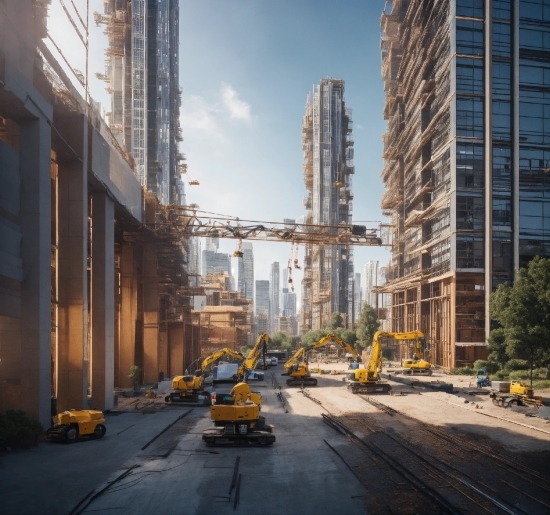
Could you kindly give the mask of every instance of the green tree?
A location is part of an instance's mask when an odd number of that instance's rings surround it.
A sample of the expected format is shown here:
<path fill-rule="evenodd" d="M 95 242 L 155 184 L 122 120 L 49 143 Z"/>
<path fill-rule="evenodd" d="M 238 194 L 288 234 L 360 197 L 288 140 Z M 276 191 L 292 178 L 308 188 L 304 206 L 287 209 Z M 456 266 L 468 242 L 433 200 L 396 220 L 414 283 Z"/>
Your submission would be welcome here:
<path fill-rule="evenodd" d="M 141 378 L 141 371 L 140 367 L 136 365 L 132 365 L 130 368 L 130 373 L 128 377 L 132 382 L 134 391 L 139 391 L 139 389 Z"/>
<path fill-rule="evenodd" d="M 356 333 L 357 339 L 357 343 L 361 348 L 365 348 L 372 344 L 372 342 L 375 332 L 379 329 L 380 325 L 377 319 L 376 311 L 370 305 L 365 303 L 359 317 Z"/>
<path fill-rule="evenodd" d="M 285 342 L 286 341 L 288 337 L 286 333 L 281 331 L 279 331 L 275 333 L 270 337 L 270 341 L 268 343 L 268 348 L 271 349 L 275 349 L 282 348 L 283 342 Z"/>
<path fill-rule="evenodd" d="M 302 348 L 308 346 L 317 342 L 324 336 L 330 332 L 324 329 L 309 331 L 305 333 L 302 337 L 301 344 Z"/>
<path fill-rule="evenodd" d="M 534 364 L 541 365 L 549 362 L 550 338 L 550 259 L 542 258 L 537 256 L 526 267 L 519 270 L 517 279 L 512 287 L 506 284 L 502 284 L 491 294 L 490 305 L 490 315 L 492 320 L 497 321 L 500 327 L 491 331 L 489 339 L 490 348 L 492 352 L 500 353 L 504 347 L 507 358 L 520 358 L 525 359 L 529 362 L 531 383 Z"/>
<path fill-rule="evenodd" d="M 340 312 L 335 312 L 333 313 L 332 313 L 330 321 L 327 323 L 326 327 L 329 331 L 333 331 L 337 329 L 338 328 L 343 328 L 344 326 L 344 320 Z"/>

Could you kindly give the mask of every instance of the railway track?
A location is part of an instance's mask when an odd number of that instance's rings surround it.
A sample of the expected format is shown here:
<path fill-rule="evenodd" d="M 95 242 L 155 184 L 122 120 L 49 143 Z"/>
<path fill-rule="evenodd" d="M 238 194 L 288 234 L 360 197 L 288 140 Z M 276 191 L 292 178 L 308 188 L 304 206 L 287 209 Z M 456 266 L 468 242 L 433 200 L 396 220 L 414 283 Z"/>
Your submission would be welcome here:
<path fill-rule="evenodd" d="M 448 514 L 539 515 L 550 513 L 550 477 L 536 471 L 513 460 L 512 456 L 482 444 L 463 439 L 439 428 L 427 425 L 410 418 L 377 401 L 363 397 L 367 401 L 392 417 L 391 424 L 396 430 L 387 427 L 385 423 L 377 424 L 370 415 L 322 415 L 325 422 L 346 436 L 364 455 L 363 459 L 350 464 L 350 458 L 342 457 L 371 494 L 366 501 L 370 514 L 403 514 L 416 513 L 429 514 L 444 513 Z M 319 400 L 309 394 L 305 396 L 320 405 L 328 412 Z"/>

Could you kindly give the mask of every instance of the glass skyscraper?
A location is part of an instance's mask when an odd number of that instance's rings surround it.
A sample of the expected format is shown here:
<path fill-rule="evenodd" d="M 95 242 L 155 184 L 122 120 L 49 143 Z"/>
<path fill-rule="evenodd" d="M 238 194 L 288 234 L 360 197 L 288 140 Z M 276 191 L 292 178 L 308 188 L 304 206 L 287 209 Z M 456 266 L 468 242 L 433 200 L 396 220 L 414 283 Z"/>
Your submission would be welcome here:
<path fill-rule="evenodd" d="M 512 283 L 519 269 L 536 255 L 550 255 L 550 0 L 451 0 L 443 1 L 395 0 L 382 15 L 382 71 L 386 96 L 384 115 L 388 122 L 384 143 L 385 166 L 382 175 L 386 187 L 381 206 L 392 219 L 393 231 L 392 258 L 387 270 L 386 291 L 392 294 L 392 329 L 396 331 L 419 329 L 426 333 L 433 362 L 448 367 L 465 365 L 487 356 L 486 341 L 490 327 L 489 296 L 500 283 Z"/>

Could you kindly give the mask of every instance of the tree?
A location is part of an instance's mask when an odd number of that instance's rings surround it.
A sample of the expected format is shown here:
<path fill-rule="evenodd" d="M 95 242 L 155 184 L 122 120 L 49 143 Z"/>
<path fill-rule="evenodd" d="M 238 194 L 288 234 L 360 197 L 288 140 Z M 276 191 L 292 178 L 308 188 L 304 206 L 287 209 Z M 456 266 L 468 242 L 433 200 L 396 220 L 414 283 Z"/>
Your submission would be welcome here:
<path fill-rule="evenodd" d="M 361 348 L 365 348 L 372 344 L 373 339 L 375 332 L 379 329 L 380 325 L 377 319 L 376 311 L 370 305 L 365 303 L 359 317 L 356 333 L 358 344 Z"/>
<path fill-rule="evenodd" d="M 490 349 L 495 353 L 502 355 L 503 348 L 507 358 L 520 358 L 525 359 L 529 362 L 531 383 L 532 385 L 532 371 L 535 364 L 540 365 L 549 361 L 550 341 L 550 259 L 542 258 L 537 256 L 526 267 L 519 270 L 517 279 L 512 287 L 506 284 L 502 284 L 491 294 L 490 303 L 490 315 L 492 320 L 497 321 L 500 327 L 491 331 L 489 338 Z"/>
<path fill-rule="evenodd" d="M 282 348 L 283 342 L 285 342 L 288 337 L 287 334 L 281 331 L 278 331 L 271 336 L 267 346 L 268 346 L 269 349 L 275 349 Z"/>
<path fill-rule="evenodd" d="M 308 346 L 317 342 L 324 336 L 330 332 L 324 329 L 319 330 L 309 331 L 302 336 L 301 344 L 302 348 Z"/>
<path fill-rule="evenodd" d="M 140 367 L 136 365 L 132 365 L 130 368 L 130 373 L 128 377 L 132 382 L 134 391 L 139 391 L 139 389 L 141 378 L 141 371 Z"/>
<path fill-rule="evenodd" d="M 336 312 L 332 313 L 330 321 L 327 323 L 326 327 L 329 331 L 333 331 L 337 329 L 338 328 L 342 328 L 344 327 L 343 322 L 344 324 L 344 320 L 342 316 L 339 312 Z"/>

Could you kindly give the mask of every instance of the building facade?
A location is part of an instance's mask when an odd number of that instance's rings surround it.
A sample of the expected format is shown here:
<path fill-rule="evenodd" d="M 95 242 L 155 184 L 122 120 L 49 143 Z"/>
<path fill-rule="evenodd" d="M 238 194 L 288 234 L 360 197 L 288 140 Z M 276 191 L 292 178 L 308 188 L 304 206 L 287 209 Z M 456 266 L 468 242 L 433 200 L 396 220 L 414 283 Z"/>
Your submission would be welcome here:
<path fill-rule="evenodd" d="M 304 201 L 306 209 L 306 223 L 334 225 L 351 223 L 352 205 L 353 144 L 351 110 L 346 108 L 344 100 L 344 80 L 324 78 L 307 97 L 306 110 L 302 127 L 302 143 L 304 155 L 303 175 L 308 194 Z M 304 275 L 302 282 L 302 332 L 323 327 L 334 311 L 348 315 L 350 298 L 350 278 L 353 285 L 353 258 L 351 249 L 342 246 L 309 244 L 305 246 Z"/>
<path fill-rule="evenodd" d="M 253 245 L 249 242 L 243 242 L 242 247 L 243 256 L 239 259 L 238 266 L 238 291 L 244 294 L 246 299 L 250 300 L 254 300 L 254 264 Z"/>
<path fill-rule="evenodd" d="M 378 261 L 371 261 L 364 264 L 363 283 L 362 287 L 363 291 L 363 301 L 371 306 L 371 307 L 376 308 L 377 306 L 377 295 L 374 290 L 376 286 L 378 286 L 379 265 Z"/>
<path fill-rule="evenodd" d="M 136 171 L 142 185 L 155 194 L 162 204 L 178 204 L 185 196 L 179 176 L 186 171 L 185 157 L 178 149 L 179 142 L 183 140 L 179 123 L 181 92 L 179 85 L 179 3 L 175 0 L 105 0 L 104 5 L 104 15 L 95 14 L 95 21 L 106 25 L 106 32 L 109 38 L 105 74 L 97 74 L 106 82 L 111 93 L 111 110 L 108 114 L 109 126 L 120 144 L 134 159 Z"/>
<path fill-rule="evenodd" d="M 519 269 L 536 255 L 550 256 L 550 99 L 547 92 L 550 73 L 550 5 L 547 0 L 440 1 L 396 0 L 382 16 L 382 72 L 386 97 L 384 115 L 388 122 L 384 140 L 385 164 L 382 175 L 386 187 L 381 206 L 392 218 L 393 230 L 392 258 L 386 272 L 388 283 L 384 290 L 392 294 L 392 329 L 396 331 L 420 329 L 426 334 L 433 362 L 446 367 L 462 366 L 487 356 L 486 342 L 490 328 L 489 296 L 500 283 L 512 283 Z"/>
<path fill-rule="evenodd" d="M 270 301 L 270 327 L 269 332 L 271 333 L 276 332 L 277 324 L 277 318 L 280 314 L 280 306 L 279 302 L 280 298 L 280 273 L 279 262 L 273 262 L 270 267 L 269 295 Z"/>

